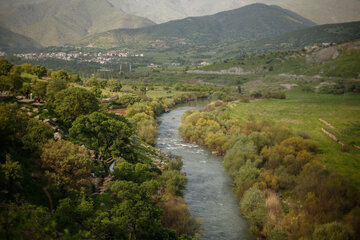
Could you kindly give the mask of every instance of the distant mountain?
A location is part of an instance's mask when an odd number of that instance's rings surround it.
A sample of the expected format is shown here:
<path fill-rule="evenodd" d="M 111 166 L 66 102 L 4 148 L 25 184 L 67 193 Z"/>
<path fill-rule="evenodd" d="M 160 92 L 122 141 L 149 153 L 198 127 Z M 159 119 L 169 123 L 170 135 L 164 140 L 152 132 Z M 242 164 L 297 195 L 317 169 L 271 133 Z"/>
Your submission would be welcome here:
<path fill-rule="evenodd" d="M 319 24 L 347 22 L 360 20 L 360 0 L 272 0 L 188 0 L 109 0 L 116 6 L 120 7 L 126 12 L 141 16 L 146 17 L 158 23 L 166 22 L 171 20 L 180 19 L 192 16 L 201 16 L 213 14 L 223 11 L 239 8 L 249 4 L 258 3 L 273 4 L 291 10 Z"/>
<path fill-rule="evenodd" d="M 138 29 L 120 29 L 94 35 L 86 38 L 78 43 L 83 46 L 104 47 L 110 48 L 113 47 L 129 47 L 139 49 L 143 49 L 148 47 L 152 47 L 165 49 L 172 45 L 176 44 L 180 46 L 200 46 L 204 45 L 209 46 L 216 44 L 225 44 L 249 40 L 257 40 L 316 25 L 316 24 L 290 11 L 273 6 L 269 6 L 264 4 L 254 4 L 242 8 L 224 12 L 209 16 L 199 17 L 193 17 Z"/>
<path fill-rule="evenodd" d="M 137 28 L 155 24 L 148 19 L 129 14 L 114 6 L 106 0 L 31 0 L 27 1 L 21 0 L 0 0 L 0 24 L 14 32 L 30 37 L 45 46 L 56 45 L 62 45 L 66 43 L 78 40 L 88 35 L 118 28 Z"/>
<path fill-rule="evenodd" d="M 256 46 L 280 46 L 288 48 L 300 48 L 317 44 L 328 43 L 340 43 L 360 39 L 360 21 L 355 22 L 336 24 L 329 24 L 303 29 L 296 31 L 287 33 L 271 38 L 255 42 Z"/>
<path fill-rule="evenodd" d="M 37 49 L 42 47 L 41 45 L 36 42 L 32 39 L 19 34 L 13 32 L 7 29 L 0 26 L 0 50 L 13 50 L 17 49 L 26 50 L 32 50 Z"/>

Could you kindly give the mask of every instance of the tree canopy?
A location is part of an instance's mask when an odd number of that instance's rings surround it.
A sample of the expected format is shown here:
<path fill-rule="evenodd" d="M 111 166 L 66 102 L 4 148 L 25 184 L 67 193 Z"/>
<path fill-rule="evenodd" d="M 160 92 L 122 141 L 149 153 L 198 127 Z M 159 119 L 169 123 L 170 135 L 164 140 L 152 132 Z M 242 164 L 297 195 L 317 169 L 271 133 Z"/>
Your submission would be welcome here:
<path fill-rule="evenodd" d="M 55 95 L 55 111 L 59 116 L 62 121 L 66 123 L 70 123 L 74 120 L 81 115 L 89 114 L 98 110 L 99 108 L 99 102 L 95 96 L 90 92 L 85 89 L 81 88 L 70 88 L 61 91 Z"/>
<path fill-rule="evenodd" d="M 132 152 L 130 144 L 131 143 L 130 138 L 133 132 L 128 122 L 124 117 L 105 113 L 94 112 L 93 114 L 81 116 L 74 121 L 69 131 L 70 137 L 80 144 L 83 144 L 99 153 L 99 159 L 103 160 L 109 157 L 123 157 L 129 161 L 129 152 Z"/>

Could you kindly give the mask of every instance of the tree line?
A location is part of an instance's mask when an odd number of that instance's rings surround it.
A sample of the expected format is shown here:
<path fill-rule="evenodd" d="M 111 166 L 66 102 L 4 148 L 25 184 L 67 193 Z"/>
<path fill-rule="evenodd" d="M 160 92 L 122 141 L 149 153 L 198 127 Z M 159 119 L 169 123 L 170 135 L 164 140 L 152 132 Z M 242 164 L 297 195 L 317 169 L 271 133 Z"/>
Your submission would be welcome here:
<path fill-rule="evenodd" d="M 214 154 L 224 155 L 224 166 L 234 183 L 234 192 L 239 200 L 239 206 L 251 225 L 251 229 L 257 236 L 269 239 L 357 239 L 360 235 L 358 226 L 360 221 L 359 192 L 349 178 L 338 174 L 334 169 L 330 169 L 322 163 L 318 155 L 319 151 L 315 142 L 306 136 L 299 136 L 287 128 L 265 120 L 257 121 L 253 119 L 243 122 L 232 117 L 230 108 L 224 103 L 218 101 L 208 106 L 202 111 L 188 111 L 183 115 L 180 130 L 183 138 L 189 142 L 194 142 L 206 146 L 212 150 Z"/>

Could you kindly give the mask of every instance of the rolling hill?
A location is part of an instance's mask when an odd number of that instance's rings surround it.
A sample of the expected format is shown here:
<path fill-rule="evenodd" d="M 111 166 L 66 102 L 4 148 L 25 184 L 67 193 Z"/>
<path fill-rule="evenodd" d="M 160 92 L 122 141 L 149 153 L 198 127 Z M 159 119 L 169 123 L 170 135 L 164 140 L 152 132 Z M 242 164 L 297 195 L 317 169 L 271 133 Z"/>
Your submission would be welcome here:
<path fill-rule="evenodd" d="M 19 34 L 13 32 L 7 29 L 0 26 L 0 50 L 13 50 L 17 49 L 26 50 L 32 50 L 41 48 L 42 46 L 36 42 L 32 39 Z"/>
<path fill-rule="evenodd" d="M 129 14 L 114 6 L 106 0 L 37 0 L 25 1 L 15 0 L 14 2 L 10 1 L 1 1 L 0 5 L 2 9 L 7 9 L 0 12 L 0 23 L 4 26 L 12 31 L 29 37 L 35 40 L 44 46 L 55 46 L 78 40 L 88 35 L 113 29 L 122 28 L 137 28 L 155 24 L 148 19 Z"/>
<path fill-rule="evenodd" d="M 153 47 L 161 49 L 167 49 L 170 45 L 189 46 L 211 46 L 215 44 L 225 44 L 242 41 L 251 40 L 257 40 L 308 27 L 316 25 L 316 24 L 290 11 L 273 6 L 269 6 L 264 4 L 254 4 L 245 7 L 220 13 L 213 15 L 201 17 L 192 17 L 181 20 L 177 20 L 166 23 L 138 29 L 122 29 L 114 30 L 90 36 L 79 42 L 79 45 L 85 46 L 102 47 L 108 48 L 115 47 L 130 47 L 139 49 L 143 49 L 147 47 Z"/>
<path fill-rule="evenodd" d="M 162 23 L 172 20 L 184 18 L 192 16 L 201 16 L 213 14 L 223 11 L 239 8 L 249 4 L 258 3 L 273 4 L 293 11 L 319 24 L 336 23 L 354 21 L 359 21 L 360 17 L 359 13 L 360 9 L 360 0 L 304 0 L 300 1 L 296 0 L 220 0 L 222 1 L 214 0 L 140 0 L 109 0 L 116 6 L 120 7 L 126 12 L 141 16 L 146 17 L 158 23 Z"/>

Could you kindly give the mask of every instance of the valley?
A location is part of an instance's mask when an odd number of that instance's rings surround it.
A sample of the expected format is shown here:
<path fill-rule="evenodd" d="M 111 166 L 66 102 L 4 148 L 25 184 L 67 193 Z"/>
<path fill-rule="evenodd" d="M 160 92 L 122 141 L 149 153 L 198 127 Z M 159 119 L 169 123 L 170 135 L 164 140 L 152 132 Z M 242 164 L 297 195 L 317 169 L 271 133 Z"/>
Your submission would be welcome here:
<path fill-rule="evenodd" d="M 10 2 L 0 1 L 0 162 L 0 239 L 140 239 L 197 240 L 201 239 L 334 240 L 355 240 L 360 239 L 360 68 L 360 25 L 358 1 L 312 1 L 276 0 L 255 2 L 251 0 L 238 1 L 228 0 L 221 1 L 185 0 L 174 1 L 82 0 L 15 0 Z"/>

